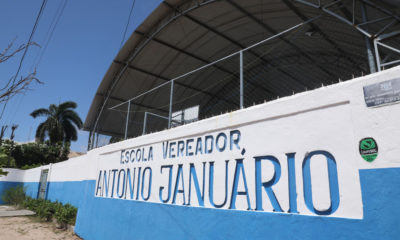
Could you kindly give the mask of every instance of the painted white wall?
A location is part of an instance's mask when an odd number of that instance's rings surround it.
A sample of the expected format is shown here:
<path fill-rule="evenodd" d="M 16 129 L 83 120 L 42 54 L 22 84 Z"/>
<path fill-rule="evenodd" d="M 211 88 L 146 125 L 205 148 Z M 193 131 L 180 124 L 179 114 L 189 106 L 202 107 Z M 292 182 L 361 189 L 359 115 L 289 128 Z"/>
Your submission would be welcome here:
<path fill-rule="evenodd" d="M 12 169 L 7 177 L 0 177 L 0 181 L 39 181 L 41 168 L 50 168 L 49 181 L 76 181 L 97 179 L 101 170 L 152 166 L 153 170 L 153 186 L 150 202 L 160 202 L 158 194 L 159 186 L 164 186 L 168 180 L 165 174 L 160 174 L 160 165 L 174 164 L 173 185 L 175 184 L 177 164 L 185 164 L 184 178 L 189 179 L 188 163 L 195 163 L 198 177 L 201 182 L 202 162 L 215 161 L 216 180 L 215 185 L 217 202 L 221 201 L 225 180 L 218 176 L 224 175 L 224 160 L 230 159 L 232 164 L 235 159 L 243 157 L 251 202 L 253 209 L 255 205 L 254 166 L 254 156 L 265 155 L 273 155 L 278 158 L 282 168 L 281 179 L 273 188 L 283 210 L 287 211 L 289 206 L 287 164 L 285 153 L 296 152 L 296 179 L 298 199 L 298 209 L 300 214 L 315 215 L 306 208 L 303 197 L 302 160 L 307 153 L 316 150 L 325 150 L 331 152 L 337 161 L 340 196 L 340 208 L 330 216 L 350 218 L 363 218 L 361 193 L 358 169 L 400 167 L 400 129 L 399 125 L 400 105 L 395 104 L 367 109 L 362 91 L 364 86 L 400 77 L 400 66 L 391 69 L 337 84 L 283 98 L 263 104 L 167 130 L 131 139 L 92 150 L 85 155 L 62 162 L 24 171 Z M 227 151 L 214 154 L 163 160 L 162 155 L 162 143 L 166 141 L 177 141 L 217 134 L 221 132 L 228 133 L 236 128 L 241 131 L 241 147 L 246 149 L 246 154 L 242 156 L 239 150 Z M 330 196 L 327 186 L 329 186 L 326 160 L 314 158 L 311 165 L 311 174 L 314 206 L 318 209 L 324 209 L 330 206 Z M 142 148 L 148 149 L 151 145 L 154 150 L 154 161 L 120 165 L 121 150 L 126 150 Z M 379 151 L 377 159 L 371 163 L 364 161 L 358 151 L 358 143 L 364 137 L 373 137 L 378 143 Z M 273 175 L 273 165 L 266 162 L 263 166 L 263 180 L 268 181 Z M 247 204 L 245 196 L 237 196 L 237 209 L 247 209 Z M 263 194 L 263 206 L 265 211 L 272 211 L 272 206 Z M 229 165 L 229 179 L 233 179 L 234 166 Z M 178 194 L 176 204 L 182 204 L 183 198 Z M 192 188 L 192 202 L 197 202 L 196 196 Z M 244 184 L 239 181 L 239 190 L 244 190 Z M 213 207 L 206 202 L 205 207 Z M 228 188 L 232 189 L 232 182 Z"/>

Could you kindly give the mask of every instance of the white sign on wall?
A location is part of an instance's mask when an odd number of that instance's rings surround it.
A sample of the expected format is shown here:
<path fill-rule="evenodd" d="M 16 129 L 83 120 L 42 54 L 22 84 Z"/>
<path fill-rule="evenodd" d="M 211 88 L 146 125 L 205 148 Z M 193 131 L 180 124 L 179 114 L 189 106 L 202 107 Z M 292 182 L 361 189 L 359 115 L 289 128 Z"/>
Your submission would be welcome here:
<path fill-rule="evenodd" d="M 350 124 L 351 116 L 348 103 L 311 111 L 275 117 L 258 121 L 228 129 L 220 129 L 213 132 L 206 128 L 203 134 L 175 139 L 167 139 L 168 135 L 153 144 L 142 146 L 128 146 L 124 149 L 100 155 L 95 191 L 95 196 L 101 198 L 109 198 L 209 208 L 296 214 L 319 216 L 328 216 L 359 219 L 363 218 L 361 191 L 356 162 L 358 147 Z"/>

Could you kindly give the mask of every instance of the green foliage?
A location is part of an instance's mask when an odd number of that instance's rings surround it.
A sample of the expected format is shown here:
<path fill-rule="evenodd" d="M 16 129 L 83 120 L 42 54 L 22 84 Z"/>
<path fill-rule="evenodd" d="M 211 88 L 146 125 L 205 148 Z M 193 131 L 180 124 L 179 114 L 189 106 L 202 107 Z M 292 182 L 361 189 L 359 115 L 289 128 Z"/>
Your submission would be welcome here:
<path fill-rule="evenodd" d="M 46 117 L 46 120 L 39 125 L 36 131 L 36 139 L 41 142 L 48 137 L 52 145 L 61 142 L 68 142 L 77 140 L 77 128 L 79 129 L 83 127 L 83 123 L 78 114 L 74 110 L 77 106 L 76 102 L 68 101 L 57 105 L 51 104 L 48 109 L 42 108 L 35 110 L 30 114 L 33 118 L 40 117 Z"/>
<path fill-rule="evenodd" d="M 59 224 L 61 224 L 65 229 L 66 225 L 66 224 L 75 225 L 75 222 L 77 213 L 77 209 L 71 205 L 70 204 L 66 204 L 66 205 L 59 207 L 55 214 L 55 218 Z"/>
<path fill-rule="evenodd" d="M 3 169 L 0 168 L 0 176 L 7 176 L 8 174 L 8 172 L 3 170 Z"/>
<path fill-rule="evenodd" d="M 38 208 L 38 206 L 40 203 L 41 199 L 34 199 L 28 196 L 27 196 L 23 202 L 22 205 L 23 208 L 28 209 L 34 211 Z"/>
<path fill-rule="evenodd" d="M 29 164 L 19 167 L 19 169 L 26 170 L 39 167 L 43 165 L 41 164 L 34 164 L 28 165 Z"/>
<path fill-rule="evenodd" d="M 53 216 L 59 224 L 65 229 L 67 226 L 67 224 L 74 225 L 75 223 L 77 212 L 77 208 L 69 204 L 64 205 L 59 202 L 52 202 L 48 200 L 38 199 L 34 199 L 27 196 L 22 205 L 23 207 L 36 212 L 38 217 L 43 221 L 51 221 Z"/>
<path fill-rule="evenodd" d="M 19 185 L 13 188 L 9 188 L 5 190 L 2 196 L 2 200 L 7 204 L 13 205 L 17 206 L 22 204 L 24 201 L 26 197 L 25 192 L 25 188 L 21 185 Z"/>
<path fill-rule="evenodd" d="M 16 167 L 15 159 L 12 156 L 12 151 L 15 144 L 12 140 L 7 139 L 1 142 L 3 143 L 0 146 L 0 167 Z"/>
<path fill-rule="evenodd" d="M 12 156 L 15 160 L 16 167 L 26 169 L 39 166 L 58 162 L 63 161 L 68 159 L 68 155 L 70 151 L 70 143 L 63 144 L 60 142 L 54 145 L 50 145 L 48 141 L 45 143 L 28 143 L 15 146 L 12 152 Z"/>
<path fill-rule="evenodd" d="M 52 202 L 48 200 L 38 199 L 39 203 L 35 212 L 37 213 L 37 215 L 41 220 L 46 221 L 51 221 L 54 214 L 55 214 L 59 207 L 59 203 L 52 203 Z"/>
<path fill-rule="evenodd" d="M 121 141 L 124 140 L 123 138 L 112 136 L 109 141 L 110 145 L 112 143 L 116 143 Z"/>

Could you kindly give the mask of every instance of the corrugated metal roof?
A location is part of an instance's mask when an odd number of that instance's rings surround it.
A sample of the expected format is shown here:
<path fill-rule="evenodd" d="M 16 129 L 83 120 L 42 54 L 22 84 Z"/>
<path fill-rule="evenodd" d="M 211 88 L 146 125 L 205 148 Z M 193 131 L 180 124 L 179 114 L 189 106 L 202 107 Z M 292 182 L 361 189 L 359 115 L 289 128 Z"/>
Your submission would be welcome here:
<path fill-rule="evenodd" d="M 321 10 L 293 1 L 281 0 L 173 1 L 169 0 L 160 4 L 153 12 L 132 34 L 118 54 L 105 75 L 97 91 L 84 124 L 84 130 L 91 130 L 96 123 L 97 116 L 101 112 L 97 128 L 100 133 L 122 137 L 124 132 L 127 104 L 111 111 L 110 107 L 132 98 L 171 79 L 244 48 L 288 28 L 321 14 Z M 247 105 L 284 96 L 336 82 L 340 79 L 345 80 L 369 72 L 364 36 L 349 25 L 328 14 L 323 14 L 320 18 L 311 23 L 280 38 L 268 42 L 244 53 L 245 77 L 245 104 Z M 202 118 L 224 111 L 238 109 L 239 95 L 238 73 L 239 58 L 235 57 L 176 81 L 174 92 L 174 109 L 181 109 L 199 104 Z M 168 114 L 169 86 L 165 86 L 154 92 L 134 101 L 131 110 L 129 136 L 135 136 L 141 133 L 144 112 L 150 110 L 155 113 L 164 115 Z M 338 14 L 345 16 L 351 13 L 352 7 L 350 3 L 335 7 Z M 367 5 L 368 19 L 377 19 L 383 16 L 381 12 Z M 372 30 L 377 31 L 388 23 L 384 21 L 368 26 Z M 361 22 L 361 12 L 357 7 L 355 17 L 357 22 Z M 400 47 L 398 38 L 392 41 L 393 46 Z M 397 1 L 387 0 L 387 4 L 398 6 Z M 398 21 L 392 28 L 399 28 Z M 323 5 L 333 1 L 321 1 Z M 382 1 L 370 1 L 380 5 Z M 154 126 L 154 130 L 166 126 Z M 106 100 L 108 93 L 111 97 Z"/>

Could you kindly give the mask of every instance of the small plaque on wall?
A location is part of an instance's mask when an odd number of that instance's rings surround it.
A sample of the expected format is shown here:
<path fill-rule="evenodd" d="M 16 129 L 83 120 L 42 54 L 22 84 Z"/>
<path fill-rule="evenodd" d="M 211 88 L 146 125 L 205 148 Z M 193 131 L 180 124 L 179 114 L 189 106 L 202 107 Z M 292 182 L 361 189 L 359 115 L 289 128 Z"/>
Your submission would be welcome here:
<path fill-rule="evenodd" d="M 378 106 L 392 103 L 400 101 L 400 78 L 396 78 L 398 79 L 394 79 L 366 86 L 365 85 L 363 89 L 364 93 L 364 97 L 367 107 L 374 107 Z"/>

